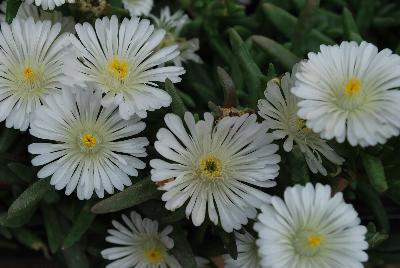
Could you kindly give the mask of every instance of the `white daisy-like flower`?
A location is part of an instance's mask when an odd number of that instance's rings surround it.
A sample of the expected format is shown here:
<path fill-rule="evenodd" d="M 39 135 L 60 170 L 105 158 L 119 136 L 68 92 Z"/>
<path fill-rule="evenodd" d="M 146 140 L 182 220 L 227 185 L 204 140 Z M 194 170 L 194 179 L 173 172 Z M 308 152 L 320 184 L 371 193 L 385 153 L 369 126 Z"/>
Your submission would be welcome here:
<path fill-rule="evenodd" d="M 174 240 L 168 236 L 173 230 L 173 226 L 167 226 L 159 233 L 159 225 L 157 221 L 146 218 L 142 218 L 139 214 L 133 211 L 129 217 L 122 215 L 122 218 L 125 225 L 113 220 L 112 222 L 114 229 L 108 229 L 109 236 L 106 237 L 106 241 L 119 246 L 106 249 L 101 252 L 104 259 L 114 261 L 105 267 L 108 268 L 182 268 L 175 257 L 170 255 L 168 251 L 174 247 Z"/>
<path fill-rule="evenodd" d="M 121 191 L 124 187 L 133 184 L 128 176 L 138 176 L 138 169 L 145 168 L 145 163 L 137 158 L 147 156 L 145 148 L 149 143 L 146 137 L 133 138 L 132 136 L 142 131 L 145 127 L 145 123 L 140 121 L 137 117 L 133 117 L 129 120 L 120 119 L 116 106 L 111 106 L 103 109 L 100 103 L 102 93 L 98 90 L 80 88 L 75 95 L 67 88 L 63 88 L 62 93 L 54 94 L 47 97 L 43 106 L 38 109 L 34 115 L 34 119 L 31 124 L 30 133 L 36 137 L 54 142 L 33 143 L 27 148 L 30 153 L 38 155 L 32 159 L 32 164 L 36 166 L 45 165 L 37 174 L 38 178 L 52 177 L 50 182 L 58 190 L 65 188 L 65 194 L 69 196 L 76 188 L 78 199 L 89 199 L 95 191 L 100 198 L 104 198 L 104 190 L 111 195 L 114 191 L 114 187 Z"/>
<path fill-rule="evenodd" d="M 49 20 L 54 24 L 61 23 L 61 32 L 66 32 L 75 33 L 75 21 L 73 17 L 69 16 L 63 16 L 62 12 L 56 11 L 44 11 L 33 5 L 28 4 L 24 1 L 20 6 L 17 13 L 16 18 L 25 19 L 31 17 L 36 21 L 40 21 Z"/>
<path fill-rule="evenodd" d="M 137 16 L 148 16 L 153 6 L 153 0 L 122 0 L 125 10 L 126 8 L 129 12 L 130 16 L 134 17 Z"/>
<path fill-rule="evenodd" d="M 1 23 L 0 42 L 0 121 L 6 120 L 6 126 L 10 128 L 12 127 L 23 131 L 27 129 L 29 125 L 32 112 L 36 110 L 41 104 L 45 96 L 53 92 L 58 91 L 61 86 L 61 82 L 66 80 L 63 71 L 63 59 L 65 55 L 67 45 L 64 36 L 59 35 L 61 27 L 59 23 L 52 26 L 50 21 L 42 21 L 34 22 L 33 17 L 26 20 L 16 18 L 10 25 L 4 22 Z"/>
<path fill-rule="evenodd" d="M 399 135 L 400 123 L 400 90 L 400 56 L 393 54 L 391 50 L 385 49 L 379 52 L 377 47 L 364 41 L 359 45 L 354 42 L 343 42 L 339 45 L 331 46 L 321 45 L 321 52 L 308 54 L 308 60 L 302 63 L 300 69 L 296 75 L 296 82 L 292 92 L 300 98 L 298 115 L 302 118 L 307 120 L 306 125 L 326 139 L 331 139 L 335 137 L 338 142 L 343 142 L 346 138 L 352 146 L 358 145 L 365 146 L 385 143 L 388 138 Z"/>
<path fill-rule="evenodd" d="M 337 193 L 332 197 L 331 187 L 318 184 L 314 187 L 310 182 L 305 186 L 297 185 L 286 189 L 284 193 L 284 200 L 278 197 L 271 197 L 271 203 L 262 207 L 257 222 L 254 227 L 259 236 L 257 243 L 261 260 L 261 266 L 265 268 L 285 268 L 289 267 L 304 268 L 337 268 L 341 267 L 352 268 L 363 268 L 362 262 L 367 261 L 368 255 L 363 251 L 368 248 L 368 244 L 365 240 L 366 228 L 360 224 L 360 220 L 352 205 L 345 203 L 342 193 Z"/>
<path fill-rule="evenodd" d="M 167 32 L 162 42 L 159 46 L 161 48 L 175 44 L 179 46 L 180 55 L 173 60 L 174 65 L 178 66 L 182 66 L 182 63 L 189 61 L 192 61 L 197 63 L 201 63 L 203 62 L 199 56 L 195 52 L 199 50 L 199 39 L 195 38 L 188 40 L 185 38 L 181 37 L 181 31 L 184 26 L 190 21 L 189 17 L 181 10 L 177 11 L 172 15 L 168 6 L 161 10 L 159 18 L 153 15 L 150 15 L 154 22 L 155 26 L 159 29 L 163 29 Z"/>
<path fill-rule="evenodd" d="M 292 94 L 290 90 L 294 85 L 294 78 L 297 68 L 294 68 L 292 75 L 286 73 L 281 80 L 275 79 L 268 82 L 267 87 L 264 93 L 266 98 L 258 101 L 258 107 L 260 116 L 264 118 L 269 127 L 274 130 L 272 134 L 278 139 L 286 138 L 283 147 L 286 152 L 290 152 L 293 148 L 293 143 L 297 144 L 304 155 L 310 170 L 314 173 L 319 172 L 326 177 L 327 172 L 322 163 L 321 155 L 333 163 L 339 165 L 343 163 L 344 159 L 337 155 L 331 147 L 317 134 L 305 126 L 304 120 L 297 116 L 298 109 L 297 105 L 298 101 L 297 97 Z"/>
<path fill-rule="evenodd" d="M 274 178 L 278 175 L 280 156 L 276 154 L 278 146 L 271 143 L 273 139 L 272 135 L 267 134 L 268 129 L 265 124 L 256 123 L 256 115 L 245 114 L 240 117 L 226 117 L 214 124 L 214 117 L 209 113 L 204 113 L 204 119 L 196 122 L 192 114 L 188 112 L 184 115 L 184 120 L 189 131 L 189 135 L 181 119 L 176 114 L 167 114 L 164 119 L 168 129 L 162 128 L 158 131 L 155 149 L 169 161 L 154 159 L 150 162 L 152 180 L 160 184 L 160 190 L 167 191 L 162 196 L 168 210 L 174 210 L 182 206 L 188 201 L 186 208 L 187 217 L 191 216 L 194 225 L 198 226 L 203 223 L 207 212 L 209 218 L 216 225 L 220 222 L 224 230 L 228 232 L 240 229 L 242 225 L 247 224 L 249 218 L 255 218 L 259 207 L 264 203 L 269 201 L 270 196 L 254 187 L 271 187 L 275 185 Z"/>
<path fill-rule="evenodd" d="M 68 3 L 75 3 L 75 0 L 25 0 L 24 2 L 28 4 L 35 4 L 36 6 L 40 6 L 45 10 L 52 10 L 56 7 L 62 6 L 63 4 Z"/>
<path fill-rule="evenodd" d="M 94 29 L 89 23 L 77 24 L 76 29 L 79 39 L 71 34 L 71 41 L 77 52 L 77 58 L 74 65 L 70 66 L 69 72 L 79 71 L 75 75 L 81 81 L 94 82 L 105 94 L 101 102 L 103 106 L 107 107 L 114 104 L 118 105 L 121 117 L 128 120 L 134 113 L 143 118 L 147 116 L 147 111 L 153 111 L 160 108 L 169 106 L 172 98 L 164 91 L 159 88 L 155 82 L 164 82 L 168 78 L 173 82 L 179 82 L 184 71 L 183 67 L 172 66 L 155 68 L 156 66 L 174 59 L 179 53 L 176 45 L 164 48 L 153 54 L 153 51 L 163 39 L 165 34 L 165 30 L 154 30 L 154 26 L 150 24 L 149 20 L 142 20 L 138 18 L 124 19 L 120 25 L 116 16 L 112 16 L 110 20 L 106 17 L 96 20 Z"/>
<path fill-rule="evenodd" d="M 236 260 L 232 258 L 229 254 L 224 255 L 225 268 L 260 268 L 260 259 L 258 253 L 258 249 L 256 243 L 256 239 L 249 233 L 246 231 L 243 234 L 235 231 L 235 238 L 238 252 L 238 256 Z"/>

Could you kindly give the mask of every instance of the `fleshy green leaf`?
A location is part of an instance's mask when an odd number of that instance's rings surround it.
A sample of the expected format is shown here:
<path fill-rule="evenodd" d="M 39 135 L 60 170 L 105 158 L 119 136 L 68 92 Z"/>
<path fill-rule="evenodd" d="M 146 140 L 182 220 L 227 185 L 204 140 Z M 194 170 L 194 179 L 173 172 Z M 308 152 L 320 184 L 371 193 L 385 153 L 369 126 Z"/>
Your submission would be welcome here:
<path fill-rule="evenodd" d="M 194 256 L 194 254 L 188 241 L 185 235 L 183 230 L 176 226 L 174 226 L 174 230 L 171 236 L 173 238 L 174 242 L 174 246 L 171 252 L 178 260 L 182 267 L 189 268 L 197 268 L 196 262 Z"/>
<path fill-rule="evenodd" d="M 17 176 L 19 178 L 23 181 L 29 183 L 33 182 L 32 181 L 36 176 L 36 171 L 32 168 L 34 167 L 29 167 L 25 165 L 18 163 L 12 163 L 8 164 L 8 166 L 12 172 L 14 172 Z"/>
<path fill-rule="evenodd" d="M 223 243 L 225 248 L 228 252 L 231 257 L 236 260 L 238 256 L 238 251 L 235 237 L 234 232 L 228 233 L 224 232 L 223 230 L 219 230 L 219 232 L 218 233 Z"/>
<path fill-rule="evenodd" d="M 92 207 L 92 212 L 97 214 L 101 214 L 114 212 L 129 208 L 139 204 L 145 201 L 158 197 L 159 193 L 154 182 L 149 179 L 145 179 L 135 183 L 131 186 L 125 189 L 125 190 L 97 203 L 97 204 Z"/>
<path fill-rule="evenodd" d="M 292 150 L 292 151 L 288 153 L 288 162 L 290 169 L 290 177 L 293 182 L 301 184 L 305 184 L 310 181 L 308 165 L 307 164 L 303 154 L 297 145 L 295 145 Z"/>
<path fill-rule="evenodd" d="M 7 23 L 11 23 L 17 14 L 19 8 L 21 4 L 21 1 L 19 0 L 7 0 L 6 15 L 6 21 Z"/>
<path fill-rule="evenodd" d="M 84 205 L 84 206 L 78 216 L 77 219 L 74 220 L 73 225 L 71 229 L 68 234 L 64 240 L 63 247 L 63 249 L 70 247 L 76 242 L 79 241 L 82 236 L 89 228 L 91 224 L 94 220 L 96 216 L 96 215 L 91 212 L 90 209 L 92 205 L 93 202 L 89 201 Z"/>
<path fill-rule="evenodd" d="M 238 101 L 237 97 L 234 83 L 232 79 L 229 75 L 223 68 L 219 67 L 217 67 L 217 72 L 221 86 L 222 86 L 224 93 L 224 107 L 228 108 L 231 107 L 235 107 L 238 105 Z"/>
<path fill-rule="evenodd" d="M 383 165 L 381 160 L 378 158 L 374 156 L 370 155 L 366 153 L 361 153 L 363 163 L 366 173 L 371 185 L 379 192 L 384 192 L 388 189 L 388 185 L 386 179 Z"/>
<path fill-rule="evenodd" d="M 255 35 L 257 36 L 252 36 L 252 40 L 269 55 L 274 59 L 276 63 L 283 67 L 287 70 L 291 70 L 294 64 L 295 64 L 300 61 L 300 58 L 299 58 L 287 49 L 275 41 L 266 37 L 262 36 L 259 36 Z"/>
<path fill-rule="evenodd" d="M 359 33 L 359 31 L 356 23 L 350 11 L 346 8 L 344 8 L 343 11 L 343 21 L 345 37 L 349 40 L 358 42 L 359 44 L 362 40 L 362 39 Z"/>
<path fill-rule="evenodd" d="M 376 230 L 376 227 L 374 223 L 370 222 L 367 226 L 368 232 L 366 235 L 366 239 L 369 245 L 369 249 L 374 248 L 380 244 L 384 241 L 388 239 L 389 236 L 385 233 L 381 233 Z"/>
<path fill-rule="evenodd" d="M 167 79 L 165 82 L 165 89 L 171 97 L 172 99 L 171 108 L 172 112 L 180 116 L 182 118 L 187 110 L 177 90 L 171 81 L 172 80 Z"/>
<path fill-rule="evenodd" d="M 57 252 L 61 245 L 64 235 L 61 229 L 61 226 L 59 222 L 56 210 L 51 206 L 42 206 L 42 209 L 41 209 L 44 221 L 50 252 L 54 254 L 55 253 Z"/>
<path fill-rule="evenodd" d="M 13 235 L 17 241 L 29 248 L 36 251 L 42 251 L 45 257 L 47 258 L 51 257 L 49 255 L 48 249 L 46 245 L 36 234 L 29 230 L 24 228 L 16 228 L 18 229 L 13 229 Z"/>
<path fill-rule="evenodd" d="M 53 189 L 50 183 L 50 178 L 45 178 L 39 180 L 33 184 L 28 188 L 13 202 L 8 210 L 7 221 L 12 221 L 22 217 L 25 218 L 25 222 L 22 220 L 21 225 L 29 221 L 30 217 L 27 215 L 33 215 L 34 211 L 36 210 L 39 203 L 44 197 L 45 195 Z"/>
<path fill-rule="evenodd" d="M 80 245 L 76 244 L 75 245 L 64 250 L 63 251 L 63 255 L 68 268 L 88 268 L 90 267 L 88 258 L 87 257 Z"/>

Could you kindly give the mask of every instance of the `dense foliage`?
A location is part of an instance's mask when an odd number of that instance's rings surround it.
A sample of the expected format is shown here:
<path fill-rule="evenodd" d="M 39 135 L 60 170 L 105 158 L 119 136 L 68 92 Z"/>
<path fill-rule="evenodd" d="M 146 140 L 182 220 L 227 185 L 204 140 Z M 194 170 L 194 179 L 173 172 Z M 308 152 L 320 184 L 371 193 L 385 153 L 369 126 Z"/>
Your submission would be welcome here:
<path fill-rule="evenodd" d="M 400 2 L 385 0 L 325 0 L 276 0 L 253 1 L 246 6 L 233 0 L 191 0 L 169 1 L 156 1 L 151 14 L 158 15 L 161 8 L 168 5 L 172 10 L 183 9 L 192 19 L 182 30 L 182 37 L 200 39 L 200 48 L 198 52 L 204 63 L 187 62 L 183 65 L 186 71 L 181 82 L 174 85 L 167 81 L 163 86 L 172 97 L 172 103 L 170 107 L 151 112 L 145 120 L 147 127 L 142 134 L 150 140 L 146 162 L 159 157 L 153 146 L 158 129 L 166 126 L 162 118 L 170 111 L 182 116 L 187 109 L 202 119 L 204 111 L 211 111 L 217 118 L 227 113 L 254 112 L 257 108 L 257 101 L 262 98 L 268 81 L 291 71 L 293 65 L 303 59 L 311 51 L 318 51 L 321 44 L 333 45 L 347 39 L 359 42 L 365 40 L 381 48 L 388 48 L 400 54 Z M 38 179 L 36 175 L 39 169 L 30 163 L 32 157 L 27 151 L 27 146 L 37 140 L 28 133 L 8 128 L 2 123 L 0 134 L 0 246 L 3 256 L 24 257 L 37 250 L 46 258 L 52 258 L 64 266 L 73 268 L 102 267 L 107 263 L 100 255 L 100 251 L 107 247 L 105 242 L 106 230 L 111 227 L 111 220 L 120 218 L 120 214 L 134 209 L 144 216 L 158 220 L 161 225 L 173 224 L 174 230 L 171 236 L 176 241 L 172 252 L 185 268 L 196 267 L 194 256 L 212 257 L 228 253 L 234 257 L 237 251 L 233 234 L 224 232 L 220 226 L 214 226 L 207 218 L 201 226 L 195 227 L 185 216 L 185 206 L 173 212 L 167 210 L 155 183 L 150 180 L 150 165 L 140 171 L 138 178 L 132 178 L 133 185 L 120 192 L 102 199 L 94 197 L 87 201 L 78 200 L 75 195 L 66 196 L 49 184 L 50 178 Z M 281 196 L 287 186 L 309 182 L 319 182 L 331 185 L 335 192 L 342 191 L 348 203 L 352 203 L 360 215 L 363 224 L 368 227 L 369 256 L 371 264 L 400 263 L 400 154 L 400 139 L 396 137 L 388 140 L 386 144 L 363 148 L 328 141 L 332 148 L 346 160 L 342 166 L 337 166 L 325 160 L 326 176 L 311 173 L 301 152 L 296 148 L 288 153 L 281 149 L 280 173 L 277 179 L 277 186 L 264 190 L 270 194 Z M 104 10 L 97 14 L 80 10 L 77 4 L 66 4 L 55 9 L 75 18 L 77 22 L 94 22 L 97 16 L 109 16 L 115 14 L 122 18 L 129 16 L 119 0 L 109 0 Z M 21 3 L 17 0 L 8 0 L 6 15 L 7 21 L 11 22 Z M 253 232 L 250 226 L 247 231 Z"/>

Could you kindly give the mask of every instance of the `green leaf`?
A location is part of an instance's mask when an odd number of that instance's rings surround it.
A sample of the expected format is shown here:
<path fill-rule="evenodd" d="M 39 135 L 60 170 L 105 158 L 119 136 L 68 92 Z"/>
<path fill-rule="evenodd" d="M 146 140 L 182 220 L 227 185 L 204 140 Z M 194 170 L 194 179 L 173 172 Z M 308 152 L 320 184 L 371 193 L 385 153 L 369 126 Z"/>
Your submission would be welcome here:
<path fill-rule="evenodd" d="M 52 253 L 56 253 L 60 247 L 63 240 L 64 234 L 61 229 L 61 226 L 58 217 L 57 213 L 53 206 L 42 206 L 42 209 L 41 209 L 43 217 L 49 246 L 51 254 Z"/>
<path fill-rule="evenodd" d="M 381 233 L 376 230 L 376 227 L 374 223 L 370 222 L 367 226 L 368 231 L 366 235 L 366 239 L 369 245 L 369 249 L 374 248 L 390 237 L 385 233 Z"/>
<path fill-rule="evenodd" d="M 35 170 L 31 167 L 18 163 L 12 163 L 8 164 L 8 166 L 12 172 L 14 172 L 17 176 L 19 178 L 23 181 L 29 183 L 31 183 L 34 178 L 36 178 L 36 170 Z"/>
<path fill-rule="evenodd" d="M 92 205 L 93 202 L 89 201 L 84 205 L 84 206 L 78 216 L 77 219 L 75 219 L 72 227 L 68 234 L 64 240 L 63 247 L 63 249 L 70 247 L 76 243 L 89 228 L 96 216 L 96 215 L 91 212 L 90 209 Z"/>
<path fill-rule="evenodd" d="M 0 235 L 7 239 L 11 239 L 12 237 L 12 235 L 9 229 L 5 227 L 1 226 L 0 227 Z"/>
<path fill-rule="evenodd" d="M 299 58 L 287 49 L 275 41 L 266 37 L 262 36 L 260 36 L 254 35 L 256 36 L 252 36 L 252 40 L 269 55 L 273 58 L 276 63 L 283 67 L 287 70 L 291 70 L 294 64 L 295 64 L 300 61 L 300 58 Z"/>
<path fill-rule="evenodd" d="M 7 220 L 12 222 L 13 220 L 21 217 L 25 217 L 25 223 L 29 221 L 30 217 L 27 215 L 33 215 L 34 211 L 36 210 L 39 203 L 44 197 L 45 195 L 53 189 L 50 183 L 50 178 L 45 178 L 39 180 L 33 184 L 28 188 L 13 202 L 8 210 Z"/>
<path fill-rule="evenodd" d="M 366 173 L 371 185 L 373 186 L 376 191 L 380 192 L 384 192 L 388 189 L 388 185 L 387 183 L 383 165 L 381 160 L 378 158 L 374 156 L 370 155 L 366 153 L 362 153 L 361 155 L 363 164 L 365 169 Z"/>
<path fill-rule="evenodd" d="M 92 212 L 98 214 L 102 214 L 114 212 L 129 208 L 151 199 L 156 198 L 160 195 L 156 187 L 156 184 L 149 179 L 145 179 L 137 182 L 123 191 L 97 203 L 97 204 L 92 207 Z"/>
<path fill-rule="evenodd" d="M 237 58 L 245 76 L 245 79 L 249 95 L 249 107 L 256 107 L 258 99 L 262 96 L 259 95 L 263 88 L 262 79 L 263 74 L 255 62 L 246 43 L 243 41 L 235 29 L 231 28 L 228 31 L 231 45 L 233 49 L 234 54 Z"/>
<path fill-rule="evenodd" d="M 160 221 L 164 223 L 174 223 L 179 221 L 185 218 L 186 217 L 186 213 L 185 212 L 186 208 L 184 206 L 171 213 L 160 218 Z"/>
<path fill-rule="evenodd" d="M 19 136 L 19 131 L 15 129 L 8 128 L 4 128 L 1 132 L 0 137 L 0 152 L 4 153 L 5 152 L 10 148 Z"/>
<path fill-rule="evenodd" d="M 174 230 L 171 236 L 173 238 L 174 242 L 174 246 L 171 250 L 171 253 L 177 258 L 182 267 L 189 268 L 197 268 L 197 265 L 194 256 L 194 254 L 188 241 L 185 235 L 183 230 L 177 226 L 174 226 Z"/>
<path fill-rule="evenodd" d="M 171 97 L 172 99 L 171 108 L 172 112 L 176 114 L 182 118 L 187 110 L 177 90 L 171 81 L 172 80 L 167 79 L 165 82 L 165 89 Z"/>
<path fill-rule="evenodd" d="M 67 249 L 63 250 L 63 255 L 68 268 L 88 268 L 90 267 L 88 258 L 87 257 L 80 245 L 76 244 L 74 246 L 70 247 Z"/>
<path fill-rule="evenodd" d="M 308 165 L 307 164 L 304 155 L 301 151 L 299 147 L 295 145 L 292 150 L 292 151 L 288 153 L 288 162 L 290 169 L 290 177 L 293 182 L 301 184 L 305 184 L 310 181 Z"/>
<path fill-rule="evenodd" d="M 379 226 L 385 233 L 389 233 L 390 225 L 388 217 L 384 206 L 383 205 L 378 193 L 371 187 L 366 183 L 358 179 L 357 184 L 357 192 L 359 196 L 359 199 L 363 201 L 370 209 L 373 213 L 375 217 L 376 221 Z"/>
<path fill-rule="evenodd" d="M 19 8 L 21 4 L 21 1 L 19 0 L 7 0 L 6 15 L 6 21 L 7 23 L 11 23 L 17 14 Z"/>
<path fill-rule="evenodd" d="M 238 101 L 237 97 L 234 83 L 232 79 L 229 75 L 223 68 L 219 67 L 217 67 L 217 72 L 221 86 L 222 86 L 224 93 L 224 104 L 223 106 L 227 108 L 234 107 L 238 106 Z"/>
<path fill-rule="evenodd" d="M 343 11 L 342 15 L 343 17 L 343 24 L 345 36 L 346 39 L 351 41 L 355 41 L 359 43 L 363 40 L 362 39 L 359 33 L 359 31 L 356 23 L 350 11 L 346 8 L 344 8 Z"/>
<path fill-rule="evenodd" d="M 222 230 L 219 230 L 218 233 L 223 243 L 225 248 L 228 252 L 231 257 L 236 260 L 238 256 L 238 252 L 236 243 L 236 239 L 234 233 L 235 232 L 227 233 Z"/>
<path fill-rule="evenodd" d="M 358 2 L 360 3 L 357 14 L 356 19 L 357 24 L 361 32 L 364 33 L 366 32 L 372 23 L 372 21 L 374 17 L 376 0 L 365 0 Z"/>
<path fill-rule="evenodd" d="M 312 28 L 312 23 L 311 23 L 313 16 L 318 9 L 320 0 L 307 0 L 304 6 L 301 11 L 299 18 L 297 21 L 296 26 L 293 33 L 292 40 L 292 44 L 297 44 L 292 48 L 297 55 L 301 56 L 306 49 L 306 36 Z"/>
<path fill-rule="evenodd" d="M 29 230 L 24 228 L 16 228 L 18 229 L 13 229 L 13 235 L 17 241 L 29 248 L 36 251 L 42 251 L 44 255 L 46 258 L 50 258 L 50 257 L 47 246 L 45 244 L 38 236 Z"/>

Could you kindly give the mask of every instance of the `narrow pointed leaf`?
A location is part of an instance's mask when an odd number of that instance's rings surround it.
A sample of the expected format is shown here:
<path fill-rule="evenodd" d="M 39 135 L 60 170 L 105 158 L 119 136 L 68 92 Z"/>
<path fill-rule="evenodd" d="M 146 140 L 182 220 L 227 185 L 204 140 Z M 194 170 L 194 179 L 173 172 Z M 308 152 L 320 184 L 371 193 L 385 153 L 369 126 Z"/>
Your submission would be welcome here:
<path fill-rule="evenodd" d="M 6 15 L 6 21 L 7 23 L 11 23 L 17 14 L 19 8 L 21 4 L 21 1 L 19 0 L 7 0 Z"/>
<path fill-rule="evenodd" d="M 172 99 L 171 108 L 172 112 L 180 116 L 182 118 L 187 110 L 182 100 L 182 99 L 177 90 L 171 81 L 172 80 L 167 79 L 165 83 L 165 89 L 171 97 Z"/>
<path fill-rule="evenodd" d="M 101 214 L 114 212 L 129 208 L 139 204 L 145 201 L 158 197 L 159 193 L 154 182 L 149 179 L 145 179 L 135 183 L 131 186 L 125 189 L 125 190 L 97 203 L 97 204 L 92 207 L 92 212 L 97 214 Z"/>
<path fill-rule="evenodd" d="M 195 262 L 194 254 L 188 241 L 185 235 L 183 230 L 176 226 L 174 226 L 174 230 L 171 236 L 174 240 L 174 246 L 171 251 L 171 252 L 177 259 L 181 265 L 182 267 L 189 268 L 197 268 L 196 261 Z"/>
<path fill-rule="evenodd" d="M 52 254 L 56 253 L 60 247 L 62 243 L 64 235 L 61 229 L 61 226 L 59 222 L 56 210 L 51 206 L 42 206 L 42 209 L 41 209 L 44 221 L 48 242 L 49 247 Z"/>
<path fill-rule="evenodd" d="M 370 155 L 366 153 L 362 153 L 362 159 L 363 163 L 366 173 L 371 185 L 373 186 L 375 190 L 379 192 L 383 192 L 387 190 L 388 186 L 382 162 L 380 159 L 374 156 Z"/>

